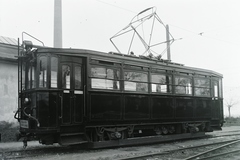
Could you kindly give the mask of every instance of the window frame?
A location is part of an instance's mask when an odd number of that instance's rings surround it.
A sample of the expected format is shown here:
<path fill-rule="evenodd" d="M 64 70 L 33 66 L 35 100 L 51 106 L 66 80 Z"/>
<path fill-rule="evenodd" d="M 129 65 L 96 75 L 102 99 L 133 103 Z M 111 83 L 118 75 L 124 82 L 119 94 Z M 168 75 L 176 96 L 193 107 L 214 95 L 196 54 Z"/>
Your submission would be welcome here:
<path fill-rule="evenodd" d="M 212 97 L 215 98 L 222 98 L 222 93 L 223 95 L 222 90 L 222 86 L 221 82 L 222 84 L 222 79 L 217 77 L 213 77 L 212 80 L 211 84 L 212 86 L 212 90 L 211 94 L 212 92 Z M 215 90 L 215 86 L 217 87 L 217 93 Z M 217 85 L 215 85 L 214 84 L 216 81 L 217 83 Z M 217 95 L 214 94 L 218 93 L 217 94 Z"/>
<path fill-rule="evenodd" d="M 82 90 L 83 88 L 83 65 L 81 64 L 73 64 L 73 81 L 74 89 L 77 90 Z M 76 74 L 79 72 L 75 71 L 77 70 L 75 69 L 79 67 L 81 69 L 77 71 L 80 71 L 80 74 Z M 79 83 L 75 83 L 78 81 L 76 80 L 79 80 Z M 79 78 L 81 79 L 77 79 L 78 78 Z"/>
<path fill-rule="evenodd" d="M 128 92 L 132 92 L 145 93 L 149 93 L 150 89 L 149 84 L 149 71 L 142 69 L 144 70 L 133 70 L 132 68 L 132 70 L 128 68 L 127 68 L 123 70 L 123 91 Z M 128 81 L 130 80 L 125 80 L 125 73 L 128 72 L 142 73 L 146 74 L 146 79 L 147 77 L 146 81 L 138 81 L 136 80 L 132 81 L 134 80 Z M 125 86 L 126 82 L 131 83 L 136 83 L 136 90 L 127 90 L 124 88 L 126 88 Z M 147 90 L 145 91 L 141 91 L 137 90 L 137 85 L 139 84 L 146 84 L 146 86 Z"/>
<path fill-rule="evenodd" d="M 49 73 L 49 62 L 50 64 L 49 59 L 49 55 L 45 53 L 46 54 L 39 54 L 37 57 L 37 63 L 38 61 L 37 68 L 37 75 L 36 73 L 37 77 L 36 77 L 37 79 L 37 88 L 40 88 L 44 89 L 49 88 L 49 76 L 50 78 Z M 46 66 L 47 64 L 46 69 L 46 84 L 47 85 L 43 86 L 40 87 L 40 72 L 41 74 L 40 67 L 40 61 L 41 57 L 46 57 Z"/>
<path fill-rule="evenodd" d="M 218 82 L 219 80 L 219 98 L 223 98 L 223 82 L 222 78 L 219 78 Z"/>
<path fill-rule="evenodd" d="M 53 89 L 55 89 L 59 88 L 59 64 L 60 66 L 59 61 L 60 60 L 59 57 L 56 55 L 51 55 L 50 57 L 49 64 L 50 62 L 49 67 L 50 76 L 49 79 L 49 87 Z M 57 72 L 56 75 L 56 87 L 52 87 L 52 58 L 56 58 L 57 62 L 56 71 Z"/>
<path fill-rule="evenodd" d="M 72 77 L 73 75 L 72 74 L 73 70 L 72 72 L 73 69 L 71 64 L 67 63 L 63 63 L 60 68 L 61 74 L 61 78 L 60 76 L 61 80 L 61 89 L 65 90 L 69 90 L 72 89 L 72 81 L 73 77 Z M 63 69 L 68 69 L 70 70 L 65 70 L 65 73 Z M 67 67 L 69 68 L 66 68 Z"/>
<path fill-rule="evenodd" d="M 36 78 L 37 72 L 36 74 L 37 70 L 37 67 L 35 62 L 30 62 L 29 60 L 26 64 L 25 62 L 25 67 L 22 67 L 23 72 L 24 72 L 23 76 L 25 77 L 24 84 L 21 85 L 23 85 L 22 88 L 24 85 L 24 89 L 22 90 L 28 90 L 35 89 L 37 86 Z M 33 83 L 33 79 L 35 80 Z"/>
<path fill-rule="evenodd" d="M 150 82 L 151 88 L 151 93 L 156 94 L 173 94 L 173 85 L 174 87 L 173 82 L 173 75 L 169 73 L 167 73 L 167 71 L 165 72 L 151 72 L 150 75 L 150 80 L 151 78 Z M 171 78 L 170 83 L 157 83 L 153 82 L 153 78 L 151 77 L 154 75 L 159 75 L 167 77 L 165 76 L 167 76 Z M 168 91 L 164 92 L 158 92 L 156 89 L 156 92 L 153 92 L 153 86 L 152 86 L 153 84 L 158 85 L 166 85 L 166 90 Z M 169 93 L 168 90 L 168 86 L 169 88 Z"/>
<path fill-rule="evenodd" d="M 193 88 L 194 88 L 193 92 L 194 96 L 205 97 L 211 97 L 212 93 L 211 95 L 211 79 L 208 77 L 193 77 Z M 196 86 L 195 81 L 196 80 L 208 80 L 209 82 L 209 83 L 208 87 L 204 86 L 203 87 L 201 86 Z M 200 95 L 196 94 L 196 90 L 197 88 L 200 89 L 209 89 L 209 95 Z"/>
<path fill-rule="evenodd" d="M 193 87 L 194 89 L 193 82 L 193 77 L 188 75 L 179 74 L 175 74 L 173 77 L 173 85 L 174 91 L 173 89 L 174 93 L 174 94 L 178 95 L 193 96 L 193 90 L 194 92 Z M 185 91 L 187 86 L 176 84 L 176 79 L 177 77 L 182 78 L 190 79 L 191 85 L 192 86 L 188 86 L 192 89 L 190 91 L 192 92 L 189 94 L 185 92 L 186 93 L 176 93 L 176 88 L 177 86 L 184 87 L 185 87 Z"/>
<path fill-rule="evenodd" d="M 89 70 L 89 74 L 88 78 L 89 78 L 90 89 L 94 90 L 98 90 L 115 91 L 120 91 L 121 89 L 121 68 L 119 67 L 117 67 L 109 65 L 92 64 L 91 66 L 90 64 Z M 92 68 L 102 68 L 106 69 L 106 71 L 109 69 L 114 71 L 115 69 L 118 72 L 117 79 L 114 78 L 114 75 L 113 78 L 108 78 L 107 75 L 107 71 L 106 73 L 106 77 L 104 78 L 105 77 L 101 77 L 93 76 L 92 73 Z M 98 86 L 93 87 L 93 81 L 96 80 L 96 83 L 98 79 L 100 83 L 105 83 L 105 86 L 101 87 L 96 87 Z M 117 83 L 117 88 L 114 88 L 114 86 L 112 86 L 112 88 L 108 85 L 112 83 L 108 83 L 111 82 L 112 82 L 113 85 L 114 81 L 118 82 Z"/>

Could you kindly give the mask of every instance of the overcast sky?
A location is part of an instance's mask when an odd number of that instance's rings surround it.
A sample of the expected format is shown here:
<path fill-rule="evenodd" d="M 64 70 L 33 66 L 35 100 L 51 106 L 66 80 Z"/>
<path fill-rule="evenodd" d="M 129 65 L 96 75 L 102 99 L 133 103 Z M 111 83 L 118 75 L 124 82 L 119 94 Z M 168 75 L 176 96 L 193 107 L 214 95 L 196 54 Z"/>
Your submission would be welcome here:
<path fill-rule="evenodd" d="M 189 66 L 203 68 L 216 71 L 223 74 L 224 94 L 225 101 L 233 100 L 239 103 L 232 108 L 232 115 L 240 116 L 240 56 L 240 0 L 144 0 L 62 0 L 63 43 L 63 47 L 68 48 L 81 48 L 107 52 L 116 50 L 108 39 L 129 24 L 132 18 L 141 11 L 147 8 L 156 6 L 156 14 L 160 17 L 164 24 L 168 24 L 170 28 L 170 32 L 176 40 L 171 46 L 171 53 L 172 61 Z M 53 8 L 54 0 L 0 0 L 0 35 L 13 38 L 22 38 L 21 33 L 24 31 L 43 41 L 46 46 L 53 46 Z M 225 106 L 225 115 L 228 114 Z M 165 54 L 162 58 L 167 58 Z"/>

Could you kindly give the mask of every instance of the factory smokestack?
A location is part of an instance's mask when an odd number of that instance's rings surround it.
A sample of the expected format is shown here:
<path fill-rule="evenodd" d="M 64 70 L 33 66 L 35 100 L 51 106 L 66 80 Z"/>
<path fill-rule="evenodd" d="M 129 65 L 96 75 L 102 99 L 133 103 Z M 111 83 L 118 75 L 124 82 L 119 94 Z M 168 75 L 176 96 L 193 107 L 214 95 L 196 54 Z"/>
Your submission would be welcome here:
<path fill-rule="evenodd" d="M 54 47 L 58 48 L 62 48 L 62 1 L 60 0 L 54 0 Z"/>

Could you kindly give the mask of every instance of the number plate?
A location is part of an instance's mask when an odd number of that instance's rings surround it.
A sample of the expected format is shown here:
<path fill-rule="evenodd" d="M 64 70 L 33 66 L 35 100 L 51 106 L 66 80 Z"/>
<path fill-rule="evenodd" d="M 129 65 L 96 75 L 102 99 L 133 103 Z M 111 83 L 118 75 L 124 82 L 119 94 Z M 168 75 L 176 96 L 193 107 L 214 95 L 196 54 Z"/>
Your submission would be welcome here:
<path fill-rule="evenodd" d="M 28 120 L 20 120 L 20 127 L 23 128 L 29 128 L 29 124 Z"/>
<path fill-rule="evenodd" d="M 83 94 L 83 91 L 76 91 L 75 89 L 74 93 L 77 94 Z"/>

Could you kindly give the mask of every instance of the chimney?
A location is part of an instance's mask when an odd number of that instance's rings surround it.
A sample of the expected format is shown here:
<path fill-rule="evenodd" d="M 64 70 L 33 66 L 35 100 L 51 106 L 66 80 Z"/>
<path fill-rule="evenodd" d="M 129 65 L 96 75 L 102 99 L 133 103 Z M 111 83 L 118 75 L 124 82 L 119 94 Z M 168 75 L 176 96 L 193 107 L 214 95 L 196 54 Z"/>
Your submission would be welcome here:
<path fill-rule="evenodd" d="M 60 0 L 54 0 L 54 47 L 58 48 L 62 48 L 62 1 Z"/>

